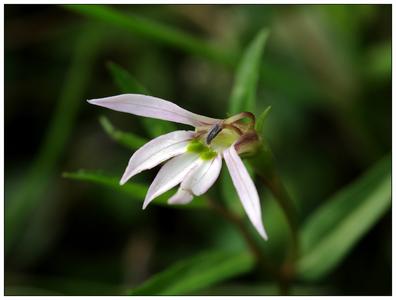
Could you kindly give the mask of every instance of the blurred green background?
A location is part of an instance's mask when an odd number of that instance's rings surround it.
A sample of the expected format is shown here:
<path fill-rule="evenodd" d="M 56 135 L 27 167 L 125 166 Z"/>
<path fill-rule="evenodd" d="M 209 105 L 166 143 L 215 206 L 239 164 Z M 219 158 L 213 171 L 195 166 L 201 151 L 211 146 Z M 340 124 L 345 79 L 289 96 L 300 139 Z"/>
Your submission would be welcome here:
<path fill-rule="evenodd" d="M 376 189 L 375 180 L 389 177 L 391 140 L 391 5 L 126 5 L 104 6 L 5 5 L 5 295 L 125 295 L 153 276 L 180 261 L 212 249 L 224 251 L 245 249 L 244 242 L 233 227 L 208 209 L 178 208 L 152 205 L 146 211 L 141 211 L 142 192 L 155 175 L 158 168 L 135 177 L 132 181 L 140 184 L 141 190 L 131 185 L 129 191 L 115 187 L 133 151 L 114 141 L 102 127 L 103 123 L 136 135 L 127 137 L 135 144 L 173 129 L 165 122 L 157 122 L 88 105 L 86 99 L 122 94 L 122 80 L 133 76 L 153 95 L 172 101 L 191 111 L 213 117 L 227 117 L 230 95 L 241 55 L 260 30 L 266 27 L 270 32 L 260 63 L 255 113 L 259 114 L 268 106 L 273 107 L 265 122 L 263 134 L 273 150 L 281 176 L 298 209 L 300 223 L 304 225 L 311 215 L 329 202 L 353 182 L 359 182 L 337 225 L 341 224 L 337 237 L 340 245 L 330 241 L 315 271 L 346 243 L 350 243 L 335 264 L 324 271 L 310 272 L 293 280 L 290 294 L 315 295 L 391 295 L 391 220 L 389 188 L 367 200 L 373 205 L 358 209 L 366 196 Z M 278 293 L 276 285 L 260 268 L 240 257 L 230 269 L 230 276 L 220 280 L 214 271 L 203 278 L 182 282 L 171 294 L 206 295 L 273 295 Z M 281 211 L 266 188 L 256 180 L 261 197 L 264 221 L 270 240 L 261 246 L 276 263 L 287 247 L 287 227 Z M 240 207 L 226 175 L 209 191 L 213 198 L 235 200 L 230 205 Z M 103 183 L 78 181 L 63 177 L 62 172 L 73 172 L 82 169 L 105 176 Z M 366 192 L 359 190 L 361 176 L 371 169 L 365 184 Z M 158 284 L 152 291 L 148 284 L 140 293 L 154 294 Z M 181 277 L 195 274 L 178 266 Z M 358 235 L 352 232 L 359 227 L 365 228 Z M 350 232 L 341 231 L 348 223 Z M 384 205 L 376 210 L 376 202 Z M 207 264 L 214 258 L 204 258 Z"/>

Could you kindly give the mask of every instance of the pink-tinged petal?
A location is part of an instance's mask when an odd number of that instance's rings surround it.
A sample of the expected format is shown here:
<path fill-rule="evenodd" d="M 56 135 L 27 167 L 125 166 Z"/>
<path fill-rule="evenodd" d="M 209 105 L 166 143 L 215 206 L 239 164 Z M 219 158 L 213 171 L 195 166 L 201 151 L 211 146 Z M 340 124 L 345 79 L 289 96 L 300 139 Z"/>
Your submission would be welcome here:
<path fill-rule="evenodd" d="M 179 188 L 176 194 L 175 194 L 168 200 L 168 204 L 187 204 L 191 202 L 193 198 L 193 195 L 188 191 L 181 188 Z"/>
<path fill-rule="evenodd" d="M 191 170 L 197 166 L 200 162 L 199 155 L 190 153 L 185 153 L 178 156 L 165 163 L 158 173 L 154 180 L 150 186 L 148 191 L 143 205 L 143 209 L 155 198 L 169 190 L 179 184 Z"/>
<path fill-rule="evenodd" d="M 241 202 L 250 220 L 256 229 L 263 238 L 267 240 L 267 236 L 262 222 L 260 202 L 259 198 L 258 193 L 253 182 L 242 161 L 238 155 L 233 145 L 225 150 L 224 149 L 223 155 L 230 174 L 233 183 L 235 187 Z"/>
<path fill-rule="evenodd" d="M 121 179 L 120 184 L 123 184 L 133 176 L 144 170 L 150 169 L 163 162 L 177 155 L 184 153 L 189 142 L 194 136 L 194 131 L 175 131 L 170 133 L 160 136 L 150 141 L 137 150 L 130 159 L 127 167 Z"/>
<path fill-rule="evenodd" d="M 191 191 L 193 194 L 198 196 L 203 194 L 212 186 L 219 176 L 222 164 L 222 159 L 220 154 L 211 160 L 203 161 L 201 165 L 190 172 L 183 181 L 180 188 Z"/>
<path fill-rule="evenodd" d="M 213 124 L 219 121 L 219 120 L 192 113 L 171 102 L 155 97 L 137 94 L 124 94 L 115 96 L 97 99 L 88 100 L 89 103 L 108 108 L 113 110 L 130 113 L 135 115 L 154 118 L 164 120 L 195 126 L 196 127 L 204 125 Z"/>

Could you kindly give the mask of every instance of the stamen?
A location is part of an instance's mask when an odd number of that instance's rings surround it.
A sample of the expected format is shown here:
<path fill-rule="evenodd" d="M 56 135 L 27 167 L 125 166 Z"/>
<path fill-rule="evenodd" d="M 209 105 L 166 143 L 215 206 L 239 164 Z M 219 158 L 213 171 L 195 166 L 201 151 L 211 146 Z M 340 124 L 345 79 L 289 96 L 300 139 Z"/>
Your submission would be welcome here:
<path fill-rule="evenodd" d="M 220 127 L 220 124 L 215 124 L 209 132 L 206 139 L 206 143 L 209 145 L 211 142 L 222 130 L 223 129 L 221 125 Z"/>

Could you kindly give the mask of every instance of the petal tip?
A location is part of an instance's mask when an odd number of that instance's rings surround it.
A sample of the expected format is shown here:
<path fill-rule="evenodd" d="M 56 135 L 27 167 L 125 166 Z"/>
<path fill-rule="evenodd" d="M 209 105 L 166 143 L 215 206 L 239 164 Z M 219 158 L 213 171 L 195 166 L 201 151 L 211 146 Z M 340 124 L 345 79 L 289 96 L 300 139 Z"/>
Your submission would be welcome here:
<path fill-rule="evenodd" d="M 268 237 L 266 232 L 263 226 L 261 226 L 258 228 L 257 229 L 261 237 L 266 241 L 268 240 Z"/>
<path fill-rule="evenodd" d="M 127 169 L 124 173 L 121 179 L 120 180 L 120 185 L 123 185 L 130 179 L 138 173 L 140 173 L 135 171 L 131 173 L 129 172 L 128 171 L 128 167 Z"/>
<path fill-rule="evenodd" d="M 148 203 L 144 202 L 142 208 L 142 210 L 145 210 L 148 205 Z"/>
<path fill-rule="evenodd" d="M 142 209 L 145 210 L 150 202 L 151 202 L 154 197 L 153 196 L 147 197 L 147 194 L 143 204 Z"/>
<path fill-rule="evenodd" d="M 121 186 L 125 184 L 129 178 L 127 178 L 124 176 L 120 179 L 119 184 L 120 186 L 121 184 Z"/>

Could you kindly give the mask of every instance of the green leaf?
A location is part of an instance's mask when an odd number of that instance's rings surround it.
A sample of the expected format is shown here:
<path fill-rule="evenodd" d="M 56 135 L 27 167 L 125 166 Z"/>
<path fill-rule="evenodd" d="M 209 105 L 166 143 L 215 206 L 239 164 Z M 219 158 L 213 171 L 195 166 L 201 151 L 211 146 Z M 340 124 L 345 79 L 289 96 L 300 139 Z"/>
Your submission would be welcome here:
<path fill-rule="evenodd" d="M 258 134 L 262 134 L 264 123 L 271 109 L 271 106 L 268 106 L 259 116 L 256 121 L 256 128 L 255 128 L 258 133 Z"/>
<path fill-rule="evenodd" d="M 143 184 L 129 182 L 121 186 L 119 183 L 120 178 L 103 174 L 102 172 L 96 171 L 95 172 L 91 171 L 80 170 L 76 172 L 65 172 L 61 175 L 65 178 L 90 182 L 115 189 L 115 190 L 123 193 L 128 195 L 132 200 L 140 201 L 142 204 L 148 189 L 148 185 Z M 206 208 L 207 204 L 202 197 L 195 197 L 193 201 L 186 205 L 173 205 L 170 207 L 183 208 Z M 151 204 L 164 206 L 168 206 L 167 201 L 173 194 L 175 192 L 169 191 L 160 196 L 154 200 Z"/>
<path fill-rule="evenodd" d="M 127 133 L 120 130 L 116 129 L 106 117 L 102 116 L 99 119 L 99 121 L 106 133 L 115 141 L 128 148 L 128 149 L 135 150 L 139 148 L 144 145 L 147 141 L 147 140 L 139 136 L 132 133 Z"/>
<path fill-rule="evenodd" d="M 125 93 L 136 93 L 148 95 L 150 94 L 146 88 L 139 82 L 127 71 L 125 69 L 118 65 L 113 62 L 108 62 L 107 66 L 112 76 L 114 81 L 121 91 Z"/>
<path fill-rule="evenodd" d="M 390 207 L 391 203 L 390 199 L 391 195 L 391 162 L 390 157 L 386 157 L 379 162 L 360 178 L 353 183 L 342 190 L 332 198 L 321 206 L 306 222 L 302 229 L 302 256 L 298 263 L 298 273 L 301 278 L 308 280 L 314 280 L 322 278 L 337 266 L 353 247 L 376 223 Z"/>
<path fill-rule="evenodd" d="M 380 44 L 376 44 L 375 46 L 368 50 L 367 54 L 363 57 L 361 66 L 367 75 L 374 80 L 379 80 L 383 81 L 391 78 L 392 68 L 392 46 L 390 41 L 387 41 Z"/>
<path fill-rule="evenodd" d="M 213 285 L 249 271 L 254 267 L 254 260 L 251 254 L 246 251 L 236 252 L 229 252 L 221 250 L 213 250 L 187 259 L 179 262 L 165 270 L 155 275 L 140 286 L 134 289 L 129 293 L 132 295 L 185 295 Z"/>
<path fill-rule="evenodd" d="M 122 12 L 105 5 L 82 5 L 64 5 L 64 7 L 81 14 L 98 20 L 110 25 L 116 26 L 122 28 L 147 39 L 183 50 L 192 54 L 208 58 L 215 62 L 230 66 L 234 63 L 235 58 L 234 54 L 216 47 L 203 40 L 197 38 L 175 28 L 130 14 Z"/>
<path fill-rule="evenodd" d="M 123 93 L 137 93 L 141 94 L 150 95 L 151 93 L 127 71 L 120 66 L 114 63 L 108 63 L 108 67 L 112 75 L 113 79 L 117 85 Z M 176 126 L 173 123 L 166 121 L 148 118 L 141 118 L 143 124 L 148 134 L 153 138 L 157 137 L 164 134 L 177 130 Z"/>
<path fill-rule="evenodd" d="M 261 64 L 262 53 L 268 37 L 269 31 L 263 28 L 246 49 L 240 61 L 236 74 L 235 82 L 231 93 L 230 102 L 230 107 L 229 109 L 231 114 L 235 114 L 244 111 L 255 112 L 255 101 L 256 89 L 259 77 L 259 73 Z"/>

